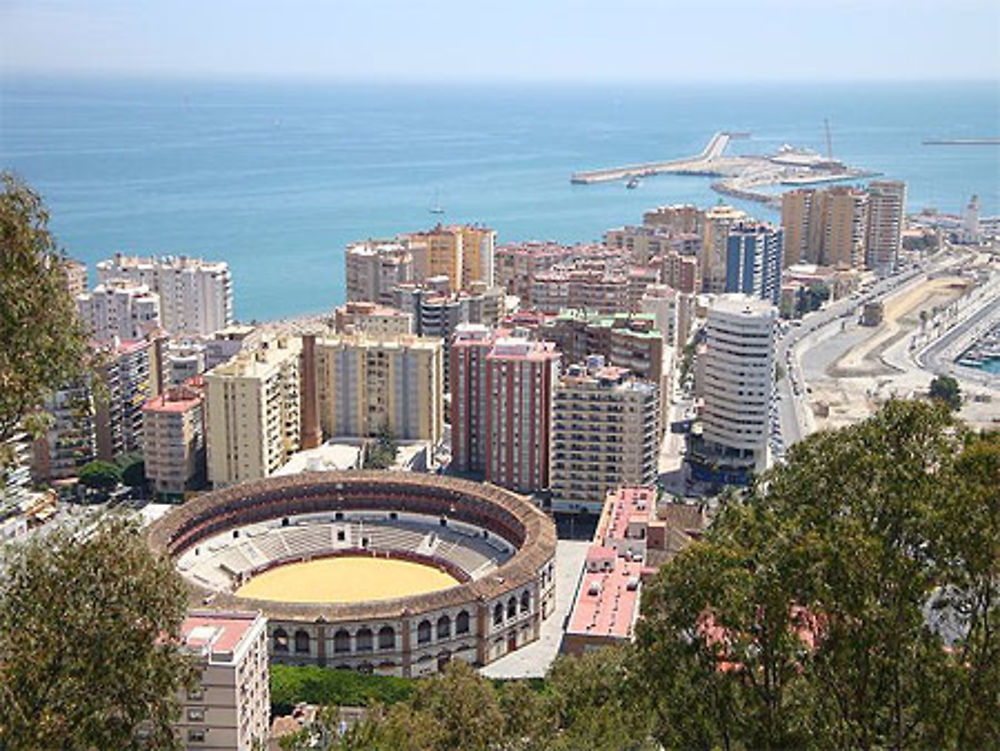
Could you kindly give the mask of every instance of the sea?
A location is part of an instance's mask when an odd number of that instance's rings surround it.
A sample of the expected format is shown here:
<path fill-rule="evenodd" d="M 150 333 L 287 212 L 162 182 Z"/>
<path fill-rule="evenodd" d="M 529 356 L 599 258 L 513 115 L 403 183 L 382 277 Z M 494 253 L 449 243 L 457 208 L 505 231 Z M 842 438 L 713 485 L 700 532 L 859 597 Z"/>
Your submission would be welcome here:
<path fill-rule="evenodd" d="M 979 195 L 984 215 L 1000 214 L 1000 146 L 922 146 L 923 139 L 1000 136 L 1000 87 L 993 83 L 563 85 L 256 82 L 25 77 L 0 77 L 0 168 L 14 170 L 42 193 L 51 211 L 51 228 L 67 254 L 91 264 L 116 252 L 194 255 L 229 261 L 234 278 L 235 312 L 240 321 L 267 320 L 326 311 L 344 300 L 344 246 L 349 242 L 426 228 L 439 220 L 429 209 L 440 203 L 444 222 L 476 222 L 497 229 L 500 243 L 526 240 L 593 241 L 611 227 L 640 222 L 644 209 L 684 201 L 708 207 L 721 201 L 704 177 L 662 176 L 645 179 L 635 191 L 619 183 L 585 186 L 569 184 L 572 171 L 695 155 L 717 130 L 749 131 L 751 137 L 731 144 L 729 153 L 766 153 L 787 144 L 826 152 L 824 120 L 829 120 L 834 158 L 908 182 L 908 208 L 960 212 L 973 194 Z M 735 203 L 761 219 L 779 218 L 761 205 Z"/>

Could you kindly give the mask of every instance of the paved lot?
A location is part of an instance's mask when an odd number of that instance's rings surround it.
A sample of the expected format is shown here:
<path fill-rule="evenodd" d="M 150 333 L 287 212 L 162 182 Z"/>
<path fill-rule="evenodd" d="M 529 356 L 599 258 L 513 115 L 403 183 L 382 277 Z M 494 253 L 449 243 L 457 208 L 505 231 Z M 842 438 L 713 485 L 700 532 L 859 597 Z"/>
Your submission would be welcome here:
<path fill-rule="evenodd" d="M 556 552 L 556 609 L 542 624 L 541 635 L 538 640 L 482 668 L 480 673 L 486 678 L 519 678 L 544 676 L 548 668 L 558 654 L 566 621 L 582 570 L 589 542 L 584 541 L 558 540 Z"/>

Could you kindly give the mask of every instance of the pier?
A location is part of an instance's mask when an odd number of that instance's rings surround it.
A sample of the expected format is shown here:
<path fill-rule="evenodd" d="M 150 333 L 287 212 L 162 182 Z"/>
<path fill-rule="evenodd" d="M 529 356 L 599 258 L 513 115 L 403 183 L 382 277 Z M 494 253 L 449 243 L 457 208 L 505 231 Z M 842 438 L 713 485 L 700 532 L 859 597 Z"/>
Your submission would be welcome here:
<path fill-rule="evenodd" d="M 735 138 L 746 138 L 750 134 L 721 131 L 713 135 L 701 153 L 695 156 L 674 160 L 622 166 L 574 173 L 571 177 L 571 182 L 575 184 L 588 184 L 624 180 L 632 178 L 671 173 L 676 174 L 710 175 L 719 174 L 711 170 L 712 163 L 722 157 L 731 140 Z"/>
<path fill-rule="evenodd" d="M 714 177 L 722 178 L 711 183 L 711 188 L 718 193 L 767 205 L 772 208 L 780 207 L 780 197 L 757 189 L 779 185 L 797 187 L 859 179 L 874 176 L 878 173 L 848 166 L 830 156 L 824 157 L 815 152 L 785 145 L 772 155 L 753 155 L 727 156 L 725 152 L 733 139 L 750 137 L 748 132 L 719 131 L 713 135 L 699 155 L 674 160 L 637 164 L 573 173 L 570 181 L 575 184 L 589 184 L 620 181 L 665 174 Z"/>

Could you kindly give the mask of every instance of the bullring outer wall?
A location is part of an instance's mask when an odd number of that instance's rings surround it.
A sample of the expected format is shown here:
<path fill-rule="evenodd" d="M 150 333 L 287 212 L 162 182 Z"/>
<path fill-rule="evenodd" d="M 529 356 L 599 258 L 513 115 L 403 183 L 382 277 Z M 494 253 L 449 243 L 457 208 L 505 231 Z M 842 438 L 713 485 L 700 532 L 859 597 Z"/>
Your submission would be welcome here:
<path fill-rule="evenodd" d="M 269 649 L 272 661 L 353 669 L 411 677 L 434 673 L 449 659 L 460 659 L 483 666 L 538 638 L 542 621 L 553 611 L 556 532 L 551 521 L 528 500 L 495 486 L 426 474 L 353 471 L 305 474 L 257 481 L 201 495 L 154 523 L 147 534 L 154 551 L 176 558 L 210 537 L 251 524 L 328 512 L 343 512 L 346 516 L 387 512 L 415 513 L 472 524 L 504 539 L 517 550 L 509 560 L 485 576 L 443 590 L 410 597 L 355 603 L 307 604 L 251 599 L 207 588 L 187 579 L 198 607 L 260 610 L 268 617 Z"/>

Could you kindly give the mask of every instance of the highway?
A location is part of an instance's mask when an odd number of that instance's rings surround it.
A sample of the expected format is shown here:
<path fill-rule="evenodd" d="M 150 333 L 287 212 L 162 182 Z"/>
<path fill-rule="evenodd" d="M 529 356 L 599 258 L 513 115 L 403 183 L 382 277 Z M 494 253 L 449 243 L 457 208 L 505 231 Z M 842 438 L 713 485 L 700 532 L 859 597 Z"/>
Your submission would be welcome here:
<path fill-rule="evenodd" d="M 837 333 L 839 325 L 847 318 L 860 315 L 860 309 L 865 303 L 885 298 L 899 291 L 901 287 L 922 280 L 928 274 L 944 266 L 947 262 L 939 258 L 878 281 L 859 296 L 852 295 L 835 301 L 797 321 L 779 323 L 780 332 L 776 347 L 776 362 L 780 363 L 786 376 L 777 382 L 772 429 L 772 449 L 776 458 L 781 458 L 787 448 L 813 432 L 814 426 L 805 398 L 807 386 L 800 361 L 804 350 Z"/>

